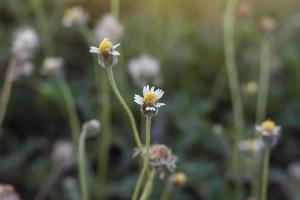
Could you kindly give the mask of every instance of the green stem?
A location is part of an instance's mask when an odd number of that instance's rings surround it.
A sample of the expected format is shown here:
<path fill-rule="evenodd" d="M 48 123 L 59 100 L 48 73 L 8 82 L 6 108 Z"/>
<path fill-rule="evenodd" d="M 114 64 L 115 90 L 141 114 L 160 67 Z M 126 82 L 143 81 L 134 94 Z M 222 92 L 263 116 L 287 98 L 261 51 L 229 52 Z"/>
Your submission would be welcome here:
<path fill-rule="evenodd" d="M 146 174 L 148 167 L 150 153 L 150 149 L 151 131 L 151 116 L 146 116 L 146 153 L 145 157 L 143 161 L 143 166 L 140 175 L 139 175 L 137 183 L 133 194 L 132 200 L 137 200 L 138 198 L 138 194 L 141 188 L 144 177 Z M 142 156 L 144 156 L 144 150 L 142 151 L 140 151 Z"/>
<path fill-rule="evenodd" d="M 146 184 L 143 192 L 141 196 L 140 200 L 147 200 L 149 197 L 152 191 L 153 185 L 153 180 L 155 175 L 155 171 L 153 170 L 152 170 L 148 177 L 148 180 Z"/>
<path fill-rule="evenodd" d="M 72 134 L 72 138 L 74 145 L 74 147 L 77 147 L 79 135 L 80 133 L 80 123 L 79 118 L 77 113 L 75 101 L 72 95 L 71 90 L 65 80 L 65 79 L 62 74 L 58 74 L 56 77 L 56 80 L 60 89 L 65 102 L 65 104 L 67 111 L 69 122 Z"/>
<path fill-rule="evenodd" d="M 169 200 L 170 198 L 171 190 L 169 185 L 166 185 L 162 194 L 160 200 Z"/>
<path fill-rule="evenodd" d="M 3 87 L 1 95 L 0 104 L 0 127 L 2 127 L 2 125 L 6 112 L 10 96 L 12 87 L 13 80 L 13 76 L 16 68 L 17 63 L 17 59 L 16 58 L 12 58 L 9 63 L 5 76 Z M 2 131 L 1 130 L 0 135 L 2 135 Z"/>
<path fill-rule="evenodd" d="M 260 72 L 258 97 L 257 101 L 256 122 L 257 123 L 261 122 L 266 116 L 267 102 L 269 86 L 270 79 L 271 65 L 271 48 L 270 41 L 266 39 L 262 42 L 260 54 Z"/>
<path fill-rule="evenodd" d="M 270 153 L 270 149 L 268 148 L 266 148 L 264 153 L 263 168 L 262 176 L 261 191 L 261 196 L 260 200 L 267 200 L 267 196 L 268 182 L 268 175 L 269 165 Z"/>
<path fill-rule="evenodd" d="M 142 151 L 143 153 L 143 148 L 140 139 L 136 125 L 136 123 L 133 115 L 132 112 L 123 98 L 120 93 L 115 82 L 114 76 L 113 74 L 112 67 L 106 67 L 107 72 L 109 80 L 111 84 L 112 89 L 115 95 L 119 101 L 121 105 L 122 105 L 128 116 L 130 121 L 133 133 L 134 138 L 137 145 L 141 153 Z"/>
<path fill-rule="evenodd" d="M 111 14 L 117 19 L 119 18 L 120 8 L 120 1 L 118 0 L 111 0 Z"/>
<path fill-rule="evenodd" d="M 224 46 L 226 67 L 229 81 L 229 85 L 230 89 L 231 99 L 233 106 L 234 124 L 236 131 L 234 138 L 233 152 L 232 163 L 232 169 L 235 175 L 239 176 L 239 157 L 240 159 L 238 148 L 238 144 L 240 140 L 240 135 L 243 129 L 244 125 L 244 117 L 243 110 L 242 101 L 240 93 L 240 89 L 237 68 L 235 58 L 234 36 L 235 13 L 236 11 L 237 0 L 228 0 L 227 2 L 224 19 Z M 241 199 L 241 181 L 239 177 L 235 186 L 236 192 L 236 199 Z"/>
<path fill-rule="evenodd" d="M 88 182 L 87 177 L 86 169 L 85 156 L 85 140 L 88 133 L 88 132 L 84 127 L 80 135 L 79 144 L 78 160 L 79 162 L 79 172 L 80 184 L 82 195 L 82 200 L 88 200 L 89 198 Z"/>

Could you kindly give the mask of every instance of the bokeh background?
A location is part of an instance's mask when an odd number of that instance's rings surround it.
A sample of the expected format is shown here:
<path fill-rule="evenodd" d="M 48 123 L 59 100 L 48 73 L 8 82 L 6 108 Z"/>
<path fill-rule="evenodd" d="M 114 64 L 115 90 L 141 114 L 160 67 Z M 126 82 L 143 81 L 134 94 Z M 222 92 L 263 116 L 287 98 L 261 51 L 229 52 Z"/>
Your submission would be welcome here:
<path fill-rule="evenodd" d="M 129 61 L 146 53 L 158 62 L 160 67 L 158 80 L 150 82 L 166 91 L 162 101 L 168 104 L 153 118 L 152 143 L 163 143 L 169 146 L 179 158 L 177 170 L 185 173 L 188 180 L 185 186 L 172 190 L 172 199 L 231 199 L 230 193 L 224 190 L 232 181 L 227 174 L 233 128 L 232 107 L 224 58 L 223 35 L 223 20 L 226 1 L 220 0 L 121 0 L 118 19 L 123 29 L 119 50 L 122 55 L 119 63 L 114 69 L 116 80 L 124 97 L 133 111 L 139 125 L 142 121 L 139 108 L 133 101 L 133 95 L 141 93 L 142 85 L 135 80 L 128 69 Z M 7 67 L 12 55 L 14 31 L 24 26 L 33 28 L 39 34 L 39 44 L 31 59 L 34 69 L 28 76 L 21 76 L 14 80 L 6 115 L 1 127 L 0 150 L 0 182 L 13 185 L 22 198 L 26 200 L 34 199 L 39 190 L 52 178 L 56 167 L 51 156 L 56 142 L 63 140 L 72 140 L 64 102 L 61 93 L 54 79 L 41 73 L 44 59 L 50 56 L 58 56 L 64 58 L 63 73 L 74 97 L 81 124 L 88 120 L 95 118 L 103 121 L 98 117 L 102 102 L 95 79 L 93 57 L 88 51 L 89 45 L 77 26 L 65 27 L 62 23 L 66 8 L 76 5 L 82 6 L 89 16 L 85 27 L 93 30 L 98 20 L 111 12 L 111 2 L 107 0 L 0 0 L 0 80 L 3 84 Z M 265 37 L 273 37 L 274 47 L 272 51 L 271 76 L 267 112 L 267 116 L 283 127 L 281 139 L 272 152 L 271 158 L 269 199 L 300 199 L 300 103 L 300 44 L 299 40 L 300 26 L 300 2 L 296 0 L 240 0 L 237 7 L 235 32 L 236 56 L 246 123 L 246 127 L 241 134 L 244 139 L 254 135 L 258 75 L 261 43 Z M 109 165 L 104 199 L 129 199 L 140 169 L 137 160 L 132 158 L 134 143 L 127 117 L 119 103 L 111 93 L 112 117 L 112 135 L 109 147 Z M 77 168 L 75 164 L 58 173 L 45 199 L 78 199 Z M 100 135 L 87 140 L 87 155 L 90 177 L 96 177 Z M 262 31 L 260 21 L 265 15 L 275 20 L 277 25 L 274 31 L 267 36 Z M 241 175 L 245 196 L 249 197 L 250 179 L 259 177 L 245 169 Z M 158 199 L 168 181 L 157 178 L 151 199 Z M 91 185 L 91 190 L 98 190 L 100 186 L 94 180 Z M 98 45 L 99 39 L 91 37 L 94 47 Z"/>

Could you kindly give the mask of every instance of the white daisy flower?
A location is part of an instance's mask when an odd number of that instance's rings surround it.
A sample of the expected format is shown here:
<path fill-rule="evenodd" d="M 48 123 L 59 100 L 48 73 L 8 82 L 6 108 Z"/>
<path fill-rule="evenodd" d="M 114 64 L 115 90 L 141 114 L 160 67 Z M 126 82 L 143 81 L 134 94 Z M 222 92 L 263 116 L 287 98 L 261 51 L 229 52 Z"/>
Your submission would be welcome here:
<path fill-rule="evenodd" d="M 262 149 L 263 145 L 261 141 L 262 140 L 256 139 L 248 139 L 241 141 L 239 144 L 239 148 L 243 153 L 251 155 L 258 155 L 259 153 Z"/>
<path fill-rule="evenodd" d="M 156 89 L 156 91 L 153 86 L 150 90 L 150 87 L 148 86 L 144 86 L 143 91 L 143 97 L 136 95 L 134 97 L 134 102 L 140 105 L 141 105 L 141 109 L 143 114 L 146 115 L 153 115 L 157 113 L 159 107 L 165 106 L 165 103 L 160 103 L 158 102 L 161 97 L 162 97 L 164 93 L 165 92 L 160 89 Z"/>
<path fill-rule="evenodd" d="M 13 40 L 13 44 L 12 51 L 15 56 L 22 60 L 23 60 L 27 59 L 31 57 L 38 44 L 38 37 L 37 33 L 33 29 L 29 27 L 25 27 L 25 28 L 18 29 L 14 34 Z"/>
<path fill-rule="evenodd" d="M 62 20 L 62 23 L 64 27 L 70 27 L 74 25 L 75 24 L 84 24 L 88 22 L 89 16 L 87 12 L 80 6 L 75 6 L 70 8 L 69 8 L 65 10 L 64 16 Z"/>
<path fill-rule="evenodd" d="M 109 14 L 105 15 L 97 22 L 95 29 L 95 34 L 98 40 L 102 40 L 105 38 L 109 37 L 113 43 L 115 43 L 119 42 L 123 34 L 123 28 L 122 26 L 119 22 L 113 15 Z"/>
<path fill-rule="evenodd" d="M 279 139 L 281 127 L 276 125 L 272 120 L 266 120 L 260 125 L 256 125 L 255 127 L 256 131 L 260 133 L 263 139 L 264 144 L 268 147 L 273 146 L 277 143 L 278 137 Z"/>
<path fill-rule="evenodd" d="M 49 75 L 56 74 L 62 69 L 64 61 L 63 58 L 59 57 L 49 57 L 45 59 L 43 63 L 42 72 L 45 75 Z"/>
<path fill-rule="evenodd" d="M 21 78 L 22 77 L 28 77 L 32 75 L 34 70 L 34 66 L 33 66 L 32 62 L 24 60 L 18 60 L 17 65 L 12 78 L 13 78 L 14 82 L 15 81 Z"/>
<path fill-rule="evenodd" d="M 118 56 L 120 56 L 120 53 L 114 49 L 121 45 L 119 43 L 114 46 L 108 38 L 107 38 L 105 38 L 100 42 L 99 47 L 92 46 L 89 50 L 90 53 L 94 53 L 98 55 L 98 61 L 101 66 L 105 68 L 106 67 L 112 67 L 116 65 L 118 61 Z"/>

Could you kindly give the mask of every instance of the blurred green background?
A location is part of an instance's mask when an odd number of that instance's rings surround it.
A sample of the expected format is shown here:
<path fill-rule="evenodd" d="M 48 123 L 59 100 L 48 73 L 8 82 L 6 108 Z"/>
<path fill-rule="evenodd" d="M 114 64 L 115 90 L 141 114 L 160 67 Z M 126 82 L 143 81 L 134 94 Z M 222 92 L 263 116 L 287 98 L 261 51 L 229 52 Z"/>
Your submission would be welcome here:
<path fill-rule="evenodd" d="M 120 20 L 124 30 L 119 51 L 122 55 L 120 62 L 114 69 L 120 90 L 133 110 L 138 123 L 141 124 L 139 108 L 133 101 L 134 94 L 140 94 L 143 86 L 135 84 L 128 71 L 129 60 L 145 53 L 157 59 L 161 67 L 161 82 L 157 85 L 166 92 L 162 100 L 166 105 L 153 120 L 152 143 L 163 143 L 169 146 L 179 158 L 177 169 L 185 173 L 189 181 L 183 188 L 172 190 L 172 199 L 231 199 L 224 191 L 225 185 L 231 185 L 231 180 L 227 172 L 233 126 L 232 115 L 232 108 L 224 59 L 223 36 L 222 24 L 226 1 L 220 0 L 120 0 Z M 99 119 L 98 114 L 99 106 L 102 102 L 97 90 L 93 68 L 93 58 L 88 51 L 89 46 L 77 27 L 65 28 L 61 22 L 66 8 L 80 4 L 90 16 L 86 27 L 93 29 L 98 19 L 111 11 L 110 1 L 98 0 L 0 0 L 0 79 L 2 84 L 7 66 L 12 55 L 13 32 L 20 27 L 29 26 L 33 28 L 41 35 L 47 33 L 51 40 L 47 45 L 42 35 L 38 47 L 32 59 L 34 70 L 32 75 L 15 80 L 2 129 L 0 141 L 0 183 L 12 184 L 23 199 L 33 199 L 55 167 L 51 159 L 51 155 L 55 141 L 69 139 L 71 135 L 61 94 L 53 78 L 41 75 L 41 70 L 44 59 L 48 56 L 47 48 L 53 48 L 53 55 L 64 58 L 63 72 L 75 99 L 81 123 L 93 118 Z M 237 8 L 235 33 L 236 55 L 246 122 L 246 128 L 242 134 L 242 138 L 252 137 L 254 133 L 257 91 L 255 85 L 258 80 L 260 46 L 264 36 L 261 31 L 259 23 L 262 16 L 270 16 L 277 21 L 277 29 L 273 32 L 275 47 L 272 52 L 271 78 L 267 110 L 267 116 L 282 127 L 282 135 L 278 145 L 274 149 L 271 156 L 269 199 L 300 199 L 300 170 L 298 165 L 298 177 L 290 173 L 290 165 L 300 161 L 300 103 L 300 39 L 300 2 L 296 0 L 239 0 Z M 106 199 L 129 199 L 140 169 L 137 160 L 132 159 L 133 148 L 135 147 L 127 117 L 119 103 L 112 94 L 112 136 L 109 151 L 108 186 L 106 190 Z M 62 172 L 54 182 L 46 199 L 73 199 L 67 194 L 75 192 L 65 185 L 77 180 L 77 167 L 73 166 Z M 89 172 L 93 178 L 97 167 L 98 147 L 97 137 L 87 140 L 87 154 L 90 165 Z M 253 175 L 246 170 L 241 175 L 246 198 L 249 194 L 250 180 Z M 158 199 L 167 181 L 157 179 L 151 199 Z M 41 23 L 38 11 L 42 8 L 47 20 Z M 241 7 L 246 1 L 249 5 L 248 10 Z M 91 190 L 97 190 L 98 185 L 93 182 Z M 99 40 L 95 37 L 93 44 L 97 47 Z M 249 83 L 255 84 L 253 90 L 249 89 Z M 38 10 L 33 5 L 41 6 Z"/>

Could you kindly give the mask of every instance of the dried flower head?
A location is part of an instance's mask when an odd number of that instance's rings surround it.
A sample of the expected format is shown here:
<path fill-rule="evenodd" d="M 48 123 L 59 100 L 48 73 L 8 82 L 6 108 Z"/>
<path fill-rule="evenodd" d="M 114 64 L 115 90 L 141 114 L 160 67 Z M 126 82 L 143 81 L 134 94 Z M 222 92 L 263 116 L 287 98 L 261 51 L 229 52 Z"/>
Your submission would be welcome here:
<path fill-rule="evenodd" d="M 15 190 L 13 186 L 6 184 L 0 184 L 0 200 L 20 200 L 20 198 L 18 194 Z"/>
<path fill-rule="evenodd" d="M 165 103 L 160 103 L 158 102 L 161 97 L 162 97 L 164 93 L 165 92 L 160 89 L 156 89 L 155 91 L 153 86 L 150 90 L 150 87 L 148 86 L 144 86 L 143 91 L 143 97 L 136 95 L 134 97 L 134 102 L 140 105 L 141 105 L 141 111 L 144 115 L 151 116 L 157 114 L 158 110 L 158 108 L 165 105 Z"/>
<path fill-rule="evenodd" d="M 261 151 L 263 146 L 261 142 L 261 140 L 257 139 L 248 139 L 241 141 L 239 145 L 240 150 L 244 153 L 248 155 L 254 155 L 254 156 L 259 154 Z"/>
<path fill-rule="evenodd" d="M 258 125 L 255 127 L 256 131 L 260 133 L 262 137 L 264 144 L 266 147 L 270 147 L 276 144 L 278 139 L 280 135 L 280 133 L 281 127 L 276 125 L 272 120 L 266 120 L 260 125 Z"/>
<path fill-rule="evenodd" d="M 21 28 L 17 30 L 16 31 L 14 34 L 12 51 L 15 56 L 19 59 L 22 60 L 27 59 L 31 57 L 38 44 L 38 37 L 37 33 L 33 29 L 29 27 L 24 27 L 26 28 Z"/>
<path fill-rule="evenodd" d="M 177 172 L 179 173 L 176 173 L 170 176 L 169 181 L 169 182 L 171 186 L 176 188 L 181 187 L 182 187 L 186 184 L 187 180 L 187 178 L 185 174 L 181 172 Z"/>
<path fill-rule="evenodd" d="M 160 71 L 160 65 L 158 61 L 152 57 L 146 54 L 142 55 L 137 58 L 130 60 L 128 66 L 129 73 L 132 78 L 137 85 L 142 85 L 151 80 L 155 80 L 154 81 L 159 79 Z"/>
<path fill-rule="evenodd" d="M 69 141 L 57 141 L 54 145 L 51 157 L 54 164 L 57 168 L 68 168 L 72 166 L 75 162 L 76 158 L 74 149 L 72 143 Z"/>
<path fill-rule="evenodd" d="M 161 179 L 163 179 L 165 175 L 165 168 L 166 168 L 171 172 L 173 172 L 174 171 L 176 167 L 176 163 L 178 159 L 177 156 L 173 155 L 172 152 L 166 145 L 162 144 L 155 144 L 150 146 L 150 158 L 149 163 L 150 167 L 156 171 L 159 175 Z M 140 154 L 140 151 L 137 149 L 136 148 L 133 157 L 134 155 L 134 157 Z M 145 149 L 144 147 L 142 156 L 145 156 L 146 154 L 146 147 Z"/>
<path fill-rule="evenodd" d="M 95 29 L 95 32 L 98 40 L 102 40 L 105 38 L 109 37 L 113 43 L 115 43 L 119 42 L 123 34 L 123 28 L 122 26 L 113 15 L 109 14 L 108 14 L 104 16 L 97 22 Z"/>
<path fill-rule="evenodd" d="M 18 60 L 17 63 L 17 65 L 12 78 L 14 79 L 12 80 L 17 80 L 22 77 L 27 77 L 31 75 L 32 75 L 34 67 L 32 63 L 30 61 L 22 60 Z"/>
<path fill-rule="evenodd" d="M 68 27 L 70 27 L 76 24 L 84 24 L 88 21 L 89 17 L 88 13 L 80 6 L 73 6 L 73 7 L 66 9 L 63 17 L 62 22 L 63 26 Z"/>
<path fill-rule="evenodd" d="M 61 69 L 63 65 L 63 58 L 59 57 L 49 57 L 45 59 L 43 63 L 42 73 L 45 75 L 53 75 L 59 73 L 59 72 Z"/>
<path fill-rule="evenodd" d="M 92 46 L 89 51 L 90 53 L 94 53 L 98 55 L 98 61 L 101 66 L 105 68 L 106 67 L 112 67 L 116 65 L 118 61 L 118 56 L 120 56 L 120 53 L 114 49 L 121 45 L 119 44 L 113 45 L 111 41 L 107 38 L 105 38 L 100 42 L 99 47 L 96 47 Z"/>
<path fill-rule="evenodd" d="M 259 25 L 262 32 L 266 34 L 270 34 L 270 33 L 274 32 L 277 27 L 277 22 L 274 17 L 268 16 L 264 16 L 260 18 Z"/>

